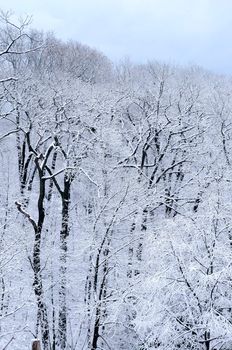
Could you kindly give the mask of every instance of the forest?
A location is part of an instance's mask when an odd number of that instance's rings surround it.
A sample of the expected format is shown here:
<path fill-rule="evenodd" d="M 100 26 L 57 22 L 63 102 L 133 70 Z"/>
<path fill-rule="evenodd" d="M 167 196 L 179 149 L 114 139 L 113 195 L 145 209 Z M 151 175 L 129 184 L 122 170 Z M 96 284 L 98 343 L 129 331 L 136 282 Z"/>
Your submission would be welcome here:
<path fill-rule="evenodd" d="M 53 34 L 32 29 L 29 16 L 16 23 L 8 12 L 1 14 L 0 43 L 0 316 L 0 350 L 31 350 L 31 339 L 39 339 L 43 350 L 231 350 L 232 346 L 232 152 L 232 77 L 212 73 L 197 66 L 185 67 L 152 61 L 145 64 L 133 64 L 128 58 L 116 64 L 99 51 L 75 41 L 62 41 Z"/>

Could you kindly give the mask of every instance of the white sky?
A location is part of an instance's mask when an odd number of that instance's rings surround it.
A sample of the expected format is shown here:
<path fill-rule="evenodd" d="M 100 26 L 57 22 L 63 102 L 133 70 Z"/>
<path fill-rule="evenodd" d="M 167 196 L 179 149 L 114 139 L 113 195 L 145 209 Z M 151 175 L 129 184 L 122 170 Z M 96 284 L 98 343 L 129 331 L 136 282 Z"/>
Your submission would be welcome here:
<path fill-rule="evenodd" d="M 73 39 L 99 49 L 111 58 L 116 61 L 126 56 L 130 57 L 132 61 L 143 62 L 154 59 L 176 63 L 191 64 L 197 64 L 218 72 L 232 74 L 232 0 L 55 0 L 0 0 L 0 8 L 7 10 L 11 9 L 18 15 L 29 14 L 33 15 L 33 24 L 35 28 L 54 31 L 57 36 L 63 39 Z"/>

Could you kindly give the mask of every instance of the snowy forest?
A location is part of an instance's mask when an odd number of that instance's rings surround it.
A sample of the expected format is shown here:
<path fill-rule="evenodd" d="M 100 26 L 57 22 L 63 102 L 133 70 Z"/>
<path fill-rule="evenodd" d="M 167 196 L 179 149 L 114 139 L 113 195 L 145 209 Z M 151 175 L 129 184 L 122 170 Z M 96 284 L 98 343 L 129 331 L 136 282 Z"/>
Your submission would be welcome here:
<path fill-rule="evenodd" d="M 116 65 L 101 52 L 75 41 L 62 41 L 52 34 L 32 29 L 29 18 L 14 22 L 9 13 L 2 13 L 0 33 L 0 184 L 0 350 L 31 350 L 31 340 L 39 338 L 42 350 L 231 350 L 232 344 L 232 78 L 212 73 L 195 66 L 184 67 L 151 61 L 146 64 L 133 64 L 127 59 Z"/>

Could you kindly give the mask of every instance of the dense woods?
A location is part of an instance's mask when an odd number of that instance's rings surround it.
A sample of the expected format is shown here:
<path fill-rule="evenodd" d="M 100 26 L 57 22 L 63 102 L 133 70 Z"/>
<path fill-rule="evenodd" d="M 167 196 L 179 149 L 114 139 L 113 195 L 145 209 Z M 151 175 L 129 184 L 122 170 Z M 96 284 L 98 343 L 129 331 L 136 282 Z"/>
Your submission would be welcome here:
<path fill-rule="evenodd" d="M 9 14 L 2 14 L 0 37 L 0 204 L 0 349 L 31 349 L 31 338 L 41 339 L 42 350 L 141 350 L 156 349 L 229 350 L 232 346 L 232 298 L 231 294 L 232 274 L 232 177 L 232 81 L 230 77 L 219 76 L 195 67 L 186 68 L 153 62 L 142 65 L 135 65 L 126 60 L 116 66 L 101 53 L 77 42 L 63 42 L 52 35 L 31 29 L 27 18 L 18 23 L 12 22 Z"/>

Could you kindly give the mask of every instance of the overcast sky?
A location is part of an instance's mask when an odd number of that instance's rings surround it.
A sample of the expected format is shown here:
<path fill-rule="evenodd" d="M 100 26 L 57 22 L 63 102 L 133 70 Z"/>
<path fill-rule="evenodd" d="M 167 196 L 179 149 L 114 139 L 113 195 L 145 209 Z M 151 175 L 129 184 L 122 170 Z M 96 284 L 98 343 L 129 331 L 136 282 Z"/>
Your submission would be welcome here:
<path fill-rule="evenodd" d="M 59 37 L 65 39 L 73 39 L 99 49 L 112 59 L 116 61 L 126 56 L 130 57 L 133 62 L 145 62 L 152 59 L 184 64 L 196 64 L 221 73 L 232 73 L 232 0 L 0 0 L 0 8 L 7 10 L 11 9 L 18 15 L 29 14 L 33 16 L 33 26 L 40 29 L 51 30 Z"/>

